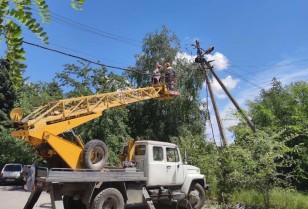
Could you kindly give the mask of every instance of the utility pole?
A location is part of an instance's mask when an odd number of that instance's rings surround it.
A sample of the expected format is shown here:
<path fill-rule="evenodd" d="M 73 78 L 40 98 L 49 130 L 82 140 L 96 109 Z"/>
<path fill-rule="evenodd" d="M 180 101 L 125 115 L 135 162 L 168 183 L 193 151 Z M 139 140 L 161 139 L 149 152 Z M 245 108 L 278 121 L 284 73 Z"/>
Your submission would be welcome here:
<path fill-rule="evenodd" d="M 253 132 L 257 132 L 254 125 L 245 114 L 236 101 L 232 96 L 223 83 L 214 71 L 212 66 L 210 65 L 210 61 L 207 61 L 204 56 L 206 54 L 210 54 L 214 49 L 214 47 L 210 47 L 209 49 L 205 50 L 201 49 L 198 41 L 197 40 L 195 45 L 194 45 L 197 49 L 197 57 L 194 62 L 200 63 L 205 76 L 206 82 L 209 89 L 210 94 L 215 113 L 216 116 L 219 129 L 223 142 L 224 146 L 227 146 L 226 138 L 224 133 L 222 124 L 218 111 L 215 100 L 213 94 L 212 88 L 208 77 L 208 70 L 211 70 L 210 71 L 218 82 L 233 104 L 240 113 L 247 123 Z"/>
<path fill-rule="evenodd" d="M 214 76 L 227 95 L 232 102 L 233 104 L 237 109 L 250 127 L 253 132 L 256 132 L 255 126 L 254 125 L 248 118 L 245 114 L 243 110 L 240 107 L 236 101 L 232 96 L 223 83 L 216 74 L 212 68 L 209 68 L 211 72 Z M 207 64 L 209 64 L 208 61 Z"/>
<path fill-rule="evenodd" d="M 197 49 L 197 57 L 195 60 L 195 62 L 197 62 L 201 64 L 202 71 L 205 77 L 206 83 L 208 87 L 211 99 L 215 114 L 219 130 L 222 142 L 222 146 L 225 147 L 227 147 L 227 142 L 225 133 L 221 119 L 217 106 L 215 98 L 213 93 L 212 86 L 209 79 L 208 74 L 208 68 L 212 68 L 208 62 L 204 57 L 204 55 L 202 52 L 202 50 L 198 41 L 196 39 L 196 43 L 195 46 Z M 206 50 L 205 54 L 209 54 L 213 49 L 209 48 L 211 49 Z"/>

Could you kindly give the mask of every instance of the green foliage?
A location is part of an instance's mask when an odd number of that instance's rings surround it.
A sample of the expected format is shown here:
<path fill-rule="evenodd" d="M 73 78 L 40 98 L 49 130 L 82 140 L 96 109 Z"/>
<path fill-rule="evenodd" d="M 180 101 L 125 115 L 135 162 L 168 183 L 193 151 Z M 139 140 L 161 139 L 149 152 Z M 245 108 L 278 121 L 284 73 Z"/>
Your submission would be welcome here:
<path fill-rule="evenodd" d="M 262 90 L 259 96 L 253 101 L 249 102 L 249 113 L 254 123 L 259 129 L 256 134 L 252 133 L 244 121 L 235 126 L 230 129 L 234 134 L 236 142 L 223 152 L 228 152 L 227 156 L 223 156 L 222 159 L 229 159 L 228 163 L 227 176 L 226 181 L 221 182 L 223 187 L 232 188 L 228 193 L 229 198 L 234 191 L 240 192 L 245 190 L 256 191 L 259 195 L 257 199 L 262 195 L 262 202 L 265 207 L 270 208 L 280 207 L 271 205 L 274 197 L 271 193 L 276 186 L 288 188 L 295 187 L 302 190 L 307 190 L 307 145 L 308 140 L 307 121 L 307 102 L 308 86 L 306 82 L 299 82 L 283 87 L 279 81 L 273 79 L 272 87 L 267 90 Z"/>
<path fill-rule="evenodd" d="M 62 93 L 62 91 L 59 86 L 54 80 L 53 82 L 49 83 L 44 82 L 40 82 L 36 84 L 30 83 L 23 83 L 21 87 L 17 92 L 17 96 L 18 98 L 16 102 L 15 103 L 15 107 L 19 107 L 23 109 L 25 115 L 26 115 L 32 112 L 32 111 L 46 102 L 56 101 L 63 98 Z"/>
<path fill-rule="evenodd" d="M 142 54 L 136 55 L 136 63 L 133 69 L 134 71 L 127 73 L 128 77 L 132 79 L 132 81 L 136 86 L 141 87 L 148 86 L 151 80 L 151 76 L 152 72 L 156 67 L 157 63 L 163 64 L 166 62 L 172 63 L 175 59 L 175 57 L 179 49 L 179 42 L 178 38 L 167 29 L 164 25 L 160 31 L 156 31 L 153 33 L 148 33 L 145 37 L 143 41 Z"/>
<path fill-rule="evenodd" d="M 10 66 L 10 78 L 14 84 L 15 87 L 18 88 L 22 85 L 23 80 L 22 78 L 23 70 L 26 66 L 22 63 L 25 59 L 25 52 L 22 46 L 23 42 L 21 25 L 25 27 L 40 38 L 44 44 L 48 44 L 48 37 L 46 33 L 39 22 L 34 18 L 32 12 L 38 9 L 39 15 L 40 13 L 42 23 L 50 23 L 50 13 L 47 4 L 45 0 L 0 0 L 0 42 L 4 38 L 6 42 L 6 56 L 5 58 Z M 84 4 L 84 0 L 71 0 L 72 7 L 80 10 L 82 5 Z"/>
<path fill-rule="evenodd" d="M 65 69 L 61 73 L 57 74 L 56 78 L 64 88 L 68 88 L 69 90 L 66 94 L 67 97 L 75 97 L 85 95 L 90 95 L 98 93 L 111 92 L 119 90 L 123 90 L 130 87 L 130 86 L 126 79 L 122 76 L 111 73 L 107 74 L 107 68 L 102 68 L 94 69 L 87 63 L 79 62 L 79 65 L 69 64 L 65 65 Z M 130 137 L 129 133 L 130 131 L 127 125 L 128 121 L 127 109 L 109 109 L 104 112 L 102 117 L 99 118 L 84 124 L 76 128 L 76 133 L 80 134 L 81 138 L 86 142 L 93 139 L 99 139 L 104 141 L 108 147 L 110 156 L 108 161 L 110 165 L 119 165 L 119 156 L 123 142 Z"/>
<path fill-rule="evenodd" d="M 12 82 L 9 78 L 9 67 L 10 67 L 6 61 L 7 60 L 0 59 L 0 120 L 2 125 L 7 125 L 9 120 L 8 115 L 14 105 L 14 101 L 16 100 L 16 92 L 13 86 Z"/>
<path fill-rule="evenodd" d="M 10 130 L 6 127 L 9 127 L 10 121 L 8 117 L 9 113 L 13 108 L 15 102 L 17 98 L 17 94 L 12 82 L 10 79 L 9 72 L 10 66 L 6 60 L 1 59 L 0 62 L 0 122 L 1 120 L 0 129 L 0 167 L 4 166 L 7 163 L 11 163 L 15 162 L 17 163 L 28 164 L 32 162 L 32 160 L 36 158 L 35 152 L 33 150 L 29 145 L 22 141 L 14 138 L 10 136 Z"/>
<path fill-rule="evenodd" d="M 83 0 L 71 0 L 71 5 L 74 9 L 79 10 L 81 10 L 83 5 L 85 1 Z"/>
<path fill-rule="evenodd" d="M 294 160 L 293 164 L 287 168 L 280 168 L 281 172 L 292 172 L 293 185 L 302 190 L 307 190 L 308 178 L 308 165 L 307 161 L 308 157 L 308 92 L 308 83 L 303 81 L 296 82 L 287 86 L 283 87 L 280 82 L 274 78 L 270 89 L 266 90 L 262 90 L 259 97 L 254 101 L 249 103 L 249 112 L 258 128 L 268 133 L 276 133 L 275 140 L 284 142 L 288 147 L 293 148 L 285 156 L 286 158 L 290 158 Z M 239 130 L 238 128 L 235 132 L 236 136 Z"/>
<path fill-rule="evenodd" d="M 271 190 L 269 194 L 270 198 L 270 204 L 269 208 L 275 209 L 279 209 L 283 208 L 288 209 L 307 209 L 308 207 L 308 200 L 307 195 L 299 193 L 294 190 L 290 189 L 275 188 Z M 250 206 L 263 207 L 261 208 L 265 207 L 262 200 L 263 198 L 261 193 L 254 190 L 243 190 L 241 191 L 237 191 L 233 193 L 231 199 L 233 203 L 240 202 L 243 204 Z"/>
<path fill-rule="evenodd" d="M 135 138 L 138 136 L 147 139 L 165 141 L 169 141 L 171 136 L 180 136 L 180 128 L 184 126 L 194 134 L 199 134 L 203 136 L 204 132 L 205 113 L 200 110 L 201 103 L 199 99 L 199 94 L 202 84 L 202 80 L 198 78 L 195 73 L 199 72 L 193 64 L 181 59 L 176 59 L 176 56 L 179 51 L 179 42 L 176 36 L 169 31 L 166 27 L 162 27 L 161 31 L 157 31 L 146 35 L 143 46 L 143 53 L 136 56 L 136 69 L 139 73 L 132 72 L 127 75 L 137 86 L 146 86 L 150 85 L 151 73 L 155 68 L 157 63 L 163 64 L 168 61 L 174 63 L 173 67 L 176 69 L 177 77 L 178 87 L 181 92 L 181 96 L 168 101 L 147 101 L 129 106 L 129 126 L 132 131 L 132 137 Z"/>
<path fill-rule="evenodd" d="M 7 49 L 6 54 L 6 58 L 5 58 L 10 66 L 10 78 L 14 84 L 17 89 L 22 83 L 22 74 L 25 67 L 22 63 L 25 59 L 25 52 L 22 47 L 23 39 L 21 35 L 22 31 L 20 25 L 24 26 L 39 37 L 43 42 L 47 44 L 48 37 L 39 23 L 33 17 L 32 10 L 33 10 L 32 6 L 35 5 L 39 11 L 43 22 L 49 22 L 50 18 L 48 7 L 44 0 L 26 0 L 22 1 L 18 0 L 3 0 L 0 4 L 0 37 L 5 37 Z"/>
<path fill-rule="evenodd" d="M 293 159 L 283 157 L 291 150 L 285 144 L 284 142 L 276 141 L 276 134 L 270 135 L 264 132 L 260 131 L 255 134 L 249 134 L 237 135 L 235 143 L 226 148 L 220 148 L 217 161 L 219 165 L 217 171 L 216 169 L 217 179 L 218 195 L 219 201 L 225 204 L 229 204 L 231 196 L 234 192 L 246 189 L 254 190 L 260 192 L 262 195 L 262 203 L 268 207 L 270 203 L 270 197 L 269 193 L 275 186 L 283 186 L 287 187 L 290 186 L 290 177 L 292 173 L 281 172 L 278 168 L 289 167 L 294 163 Z"/>
<path fill-rule="evenodd" d="M 9 129 L 5 129 L 0 127 L 0 167 L 4 166 L 7 163 L 15 163 L 28 164 L 32 164 L 33 161 L 38 159 L 38 156 L 36 155 L 36 151 L 27 143 L 18 139 L 11 137 Z"/>
<path fill-rule="evenodd" d="M 13 109 L 13 105 L 19 107 L 23 108 L 25 115 L 29 113 L 38 106 L 45 102 L 48 102 L 62 98 L 62 92 L 54 81 L 53 83 L 41 83 L 35 84 L 23 83 L 15 94 L 15 89 L 11 86 L 8 90 L 6 93 L 3 103 L 1 101 L 0 111 L 5 113 L 7 124 L 9 124 L 9 120 L 6 115 Z M 9 163 L 13 163 L 13 162 L 25 164 L 31 164 L 37 160 L 41 160 L 34 149 L 29 144 L 22 140 L 11 137 L 10 130 L 9 128 L 5 128 L 0 126 L 0 166 Z M 11 81 L 9 79 L 4 82 L 0 84 L 3 84 L 2 88 Z M 3 72 L 1 69 L 0 75 L 0 79 Z M 2 96 L 1 92 L 0 96 Z"/>
<path fill-rule="evenodd" d="M 122 76 L 117 75 L 111 72 L 112 73 L 107 74 L 107 69 L 104 67 L 96 69 L 91 68 L 89 63 L 82 62 L 78 62 L 79 65 L 72 64 L 68 64 L 64 65 L 64 70 L 56 75 L 56 79 L 59 81 L 59 85 L 68 88 L 69 90 L 66 95 L 69 98 L 84 95 L 82 96 L 90 95 L 98 93 L 112 92 L 118 90 L 123 90 L 131 87 L 129 82 Z"/>

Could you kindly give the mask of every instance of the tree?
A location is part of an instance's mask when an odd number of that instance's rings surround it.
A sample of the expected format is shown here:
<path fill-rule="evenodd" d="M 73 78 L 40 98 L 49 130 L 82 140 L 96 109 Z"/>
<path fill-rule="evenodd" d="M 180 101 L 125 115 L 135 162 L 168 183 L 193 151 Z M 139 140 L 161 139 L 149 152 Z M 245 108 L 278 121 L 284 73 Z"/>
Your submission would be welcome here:
<path fill-rule="evenodd" d="M 15 106 L 23 109 L 25 115 L 27 115 L 37 108 L 38 107 L 47 102 L 55 101 L 63 98 L 63 94 L 62 90 L 58 84 L 54 81 L 49 83 L 47 82 L 32 83 L 28 83 L 24 82 L 21 86 L 21 87 L 17 92 L 17 97 L 18 97 L 15 103 Z"/>
<path fill-rule="evenodd" d="M 9 77 L 10 66 L 6 60 L 2 59 L 0 59 L 0 120 L 1 122 L 6 124 L 7 126 L 9 112 L 13 109 L 14 103 L 16 99 L 16 92 L 13 86 L 13 84 Z"/>
<path fill-rule="evenodd" d="M 36 155 L 36 151 L 27 143 L 19 139 L 13 138 L 10 134 L 10 130 L 8 129 L 2 129 L 0 133 L 0 168 L 2 168 L 5 164 L 10 163 L 32 164 L 34 161 L 39 159 L 38 155 Z"/>
<path fill-rule="evenodd" d="M 40 105 L 44 102 L 56 99 L 62 97 L 62 92 L 55 83 L 43 83 L 35 84 L 23 83 L 21 88 L 16 91 L 10 79 L 9 80 L 8 70 L 10 66 L 5 60 L 1 60 L 0 63 L 1 68 L 0 73 L 0 117 L 2 125 L 0 123 L 0 167 L 7 163 L 13 163 L 13 162 L 25 164 L 31 164 L 34 160 L 38 160 L 39 158 L 36 154 L 36 152 L 29 144 L 24 141 L 12 137 L 10 131 L 11 133 L 10 125 L 11 123 L 8 117 L 10 111 L 15 107 L 19 107 L 23 108 L 26 114 L 31 112 L 35 107 Z"/>
<path fill-rule="evenodd" d="M 16 87 L 19 87 L 22 83 L 22 78 L 23 70 L 26 66 L 22 63 L 25 59 L 25 52 L 22 46 L 23 42 L 21 25 L 25 27 L 35 34 L 46 44 L 48 44 L 48 38 L 41 25 L 33 16 L 32 11 L 36 9 L 40 12 L 41 19 L 43 23 L 50 23 L 50 15 L 49 11 L 48 6 L 45 0 L 1 0 L 0 5 L 0 42 L 4 38 L 6 42 L 6 56 L 5 58 L 10 66 L 10 73 L 9 71 L 10 78 Z M 85 0 L 71 0 L 73 8 L 79 9 L 83 4 Z"/>
<path fill-rule="evenodd" d="M 134 71 L 127 73 L 128 77 L 132 79 L 133 83 L 138 87 L 146 86 L 150 83 L 152 71 L 156 68 L 157 63 L 161 63 L 170 62 L 174 61 L 177 53 L 179 49 L 180 45 L 178 38 L 168 30 L 166 26 L 163 26 L 161 31 L 157 31 L 153 33 L 148 33 L 143 41 L 142 51 L 143 53 L 135 56 L 136 60 L 136 65 L 135 63 Z"/>
<path fill-rule="evenodd" d="M 292 172 L 282 172 L 281 167 L 289 167 L 295 161 L 285 156 L 290 152 L 291 148 L 287 147 L 283 141 L 277 140 L 277 134 L 273 133 L 269 134 L 259 130 L 257 133 L 248 135 L 244 132 L 236 137 L 235 143 L 230 146 L 227 151 L 232 158 L 229 162 L 229 164 L 231 171 L 228 176 L 229 186 L 232 188 L 230 193 L 237 190 L 254 190 L 260 192 L 263 197 L 264 207 L 269 208 L 270 204 L 270 191 L 277 186 L 282 187 L 286 187 L 290 186 L 290 177 L 292 176 Z"/>
<path fill-rule="evenodd" d="M 64 70 L 56 76 L 56 80 L 58 80 L 60 85 L 70 90 L 66 93 L 66 97 L 73 97 L 91 95 L 98 93 L 113 92 L 119 90 L 123 90 L 131 87 L 125 78 L 125 77 L 111 73 L 107 74 L 107 70 L 105 67 L 99 68 L 92 68 L 90 64 L 82 62 L 78 64 L 66 64 Z M 104 141 L 108 147 L 110 156 L 108 162 L 112 165 L 118 165 L 119 161 L 119 156 L 123 142 L 128 138 L 130 138 L 130 131 L 127 125 L 128 121 L 128 114 L 126 109 L 109 109 L 103 112 L 103 116 L 82 125 L 76 128 L 76 133 L 80 134 L 82 139 L 87 142 L 93 139 L 99 139 Z"/>
<path fill-rule="evenodd" d="M 308 151 L 308 126 L 307 122 L 308 102 L 307 98 L 308 94 L 308 86 L 307 82 L 299 81 L 283 87 L 279 81 L 274 78 L 272 82 L 272 87 L 267 90 L 262 90 L 259 96 L 253 101 L 249 101 L 249 109 L 248 113 L 259 130 L 269 135 L 272 140 L 270 143 L 281 143 L 288 148 L 287 151 L 282 154 L 284 160 L 289 160 L 282 166 L 276 166 L 275 168 L 277 173 L 281 173 L 280 178 L 291 180 L 292 185 L 302 190 L 307 190 L 307 173 L 308 163 L 307 165 Z M 232 128 L 236 139 L 235 143 L 241 147 L 245 147 L 247 143 L 247 138 L 251 137 L 251 133 L 246 129 L 246 125 L 243 123 L 239 123 L 238 125 Z M 275 159 L 279 162 L 280 160 Z"/>
<path fill-rule="evenodd" d="M 132 137 L 135 138 L 139 136 L 145 139 L 152 139 L 164 141 L 170 141 L 170 137 L 175 136 L 179 136 L 181 128 L 185 127 L 192 131 L 193 135 L 198 134 L 204 135 L 205 116 L 200 109 L 201 103 L 199 99 L 199 92 L 202 86 L 202 81 L 198 75 L 198 68 L 192 63 L 176 57 L 179 52 L 179 39 L 173 34 L 163 25 L 162 30 L 152 33 L 148 33 L 144 39 L 143 50 L 142 54 L 136 55 L 136 71 L 128 73 L 128 77 L 138 86 L 147 86 L 151 85 L 151 73 L 155 68 L 157 63 L 163 64 L 167 61 L 174 64 L 176 71 L 178 88 L 181 92 L 181 96 L 168 101 L 152 100 L 134 104 L 128 107 L 129 111 L 129 126 L 132 131 Z"/>

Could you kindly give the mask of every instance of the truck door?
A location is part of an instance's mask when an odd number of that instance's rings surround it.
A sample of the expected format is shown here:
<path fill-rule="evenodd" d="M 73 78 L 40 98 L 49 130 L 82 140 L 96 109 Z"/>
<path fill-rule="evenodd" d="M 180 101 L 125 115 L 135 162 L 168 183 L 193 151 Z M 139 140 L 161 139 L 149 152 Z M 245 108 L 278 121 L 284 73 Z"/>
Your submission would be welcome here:
<path fill-rule="evenodd" d="M 175 185 L 177 182 L 177 165 L 178 165 L 180 160 L 179 159 L 179 155 L 176 148 L 171 148 L 167 147 L 166 150 L 166 185 Z"/>

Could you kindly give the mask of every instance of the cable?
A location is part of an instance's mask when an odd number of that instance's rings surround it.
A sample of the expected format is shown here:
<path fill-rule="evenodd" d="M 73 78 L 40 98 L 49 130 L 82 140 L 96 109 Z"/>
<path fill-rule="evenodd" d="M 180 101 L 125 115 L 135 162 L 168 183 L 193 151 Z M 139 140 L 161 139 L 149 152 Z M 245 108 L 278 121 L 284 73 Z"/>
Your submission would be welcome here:
<path fill-rule="evenodd" d="M 107 38 L 127 44 L 138 47 L 141 47 L 140 42 L 141 41 L 139 41 L 124 37 L 114 34 L 102 31 L 96 28 L 85 25 L 73 20 L 54 13 L 50 11 L 52 19 L 59 23 L 73 28 L 81 31 L 91 33 L 97 35 L 101 37 Z M 35 13 L 36 11 L 38 16 L 39 15 L 39 11 L 34 9 Z"/>
<path fill-rule="evenodd" d="M 61 48 L 64 49 L 74 52 L 78 52 L 77 53 L 85 55 L 93 58 L 100 59 L 99 57 L 88 53 L 83 52 L 73 49 L 70 48 L 65 46 L 61 45 L 48 41 L 49 45 L 53 45 Z M 120 64 L 123 64 L 124 66 L 124 63 L 118 62 L 114 60 L 109 59 L 105 59 L 104 57 L 103 61 L 104 60 Z M 38 40 L 40 39 L 37 37 L 26 34 L 23 35 L 33 39 Z"/>
<path fill-rule="evenodd" d="M 140 45 L 138 45 L 131 43 L 127 41 L 121 40 L 117 38 L 110 36 L 105 35 L 93 30 L 87 29 L 80 26 L 71 24 L 66 22 L 66 21 L 61 20 L 55 17 L 53 17 L 55 21 L 60 23 L 63 24 L 67 25 L 73 28 L 77 29 L 81 31 L 88 32 L 102 37 L 111 39 L 127 44 L 138 47 L 140 47 Z"/>
<path fill-rule="evenodd" d="M 73 20 L 57 14 L 53 12 L 49 12 L 52 14 L 59 17 L 60 18 L 65 19 L 73 23 L 76 23 L 77 24 L 93 30 L 98 31 L 101 33 L 121 39 L 128 41 L 134 42 L 139 44 L 141 43 L 140 41 L 125 37 L 114 34 L 107 32 L 102 31 L 96 28 L 92 27 L 86 25 Z"/>
<path fill-rule="evenodd" d="M 240 66 L 236 65 L 232 65 L 232 62 L 231 65 L 228 67 L 232 67 L 230 68 L 235 67 L 247 73 L 251 73 L 253 76 L 258 77 L 257 75 L 248 71 L 244 69 Z"/>
<path fill-rule="evenodd" d="M 304 59 L 295 61 L 287 64 L 275 65 L 251 65 L 241 66 L 235 65 L 231 65 L 231 67 L 245 67 L 249 68 L 260 67 L 280 67 L 293 65 L 297 63 L 308 61 L 308 58 L 306 58 Z"/>
<path fill-rule="evenodd" d="M 91 61 L 91 60 L 74 55 L 59 51 L 60 50 L 57 50 L 49 48 L 36 44 L 25 41 L 23 41 L 23 43 L 40 48 L 51 51 L 67 56 L 79 59 L 90 63 L 98 65 L 104 67 L 126 71 L 140 73 L 140 74 L 151 75 L 148 73 L 143 73 L 132 69 L 128 69 L 114 66 L 102 64 L 98 62 Z"/>
<path fill-rule="evenodd" d="M 308 61 L 308 59 L 303 59 L 301 60 L 297 60 L 299 61 L 292 62 L 288 64 L 280 65 L 270 65 L 264 66 L 266 65 L 262 66 L 263 65 L 257 66 L 245 66 L 248 67 L 271 67 L 266 69 L 255 71 L 253 72 L 255 73 L 262 72 L 275 69 L 278 68 L 292 65 L 302 62 Z M 248 75 L 250 74 L 254 74 L 252 73 L 248 73 L 246 74 L 242 74 L 242 76 Z"/>
<path fill-rule="evenodd" d="M 238 75 L 235 74 L 237 73 L 233 73 L 233 72 L 229 70 L 224 70 L 226 71 L 238 78 L 242 79 L 242 80 L 247 82 L 248 83 L 249 83 L 254 86 L 260 89 L 261 89 L 263 88 L 249 81 Z"/>

